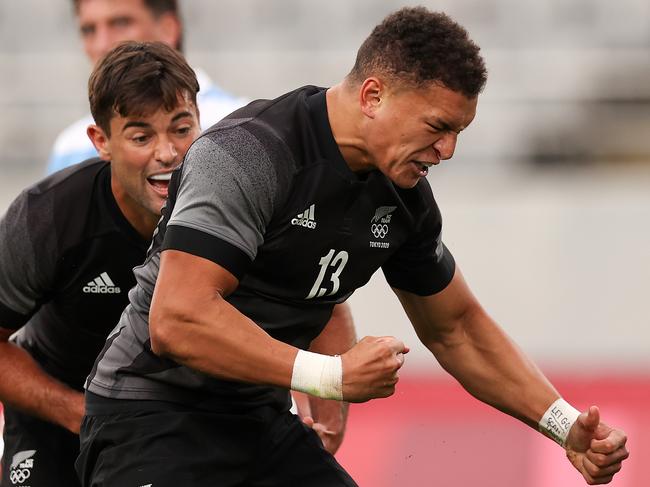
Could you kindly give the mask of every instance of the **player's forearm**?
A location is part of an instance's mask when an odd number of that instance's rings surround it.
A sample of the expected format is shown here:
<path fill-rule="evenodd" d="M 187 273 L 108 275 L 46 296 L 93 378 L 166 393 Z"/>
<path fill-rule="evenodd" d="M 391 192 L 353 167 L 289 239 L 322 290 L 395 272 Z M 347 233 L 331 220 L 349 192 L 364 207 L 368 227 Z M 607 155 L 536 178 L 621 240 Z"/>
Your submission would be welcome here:
<path fill-rule="evenodd" d="M 331 355 L 345 353 L 357 342 L 356 333 L 349 305 L 343 303 L 334 307 L 332 316 L 319 336 L 312 341 L 309 351 Z M 325 446 L 332 453 L 336 453 L 344 438 L 349 406 L 347 402 L 321 399 L 313 396 L 309 396 L 311 415 L 316 422 L 324 426 L 327 441 L 324 440 Z"/>
<path fill-rule="evenodd" d="M 29 414 L 59 425 L 73 432 L 78 433 L 84 410 L 83 394 L 70 388 L 44 372 L 29 354 L 21 348 L 9 342 L 1 342 L 0 347 L 0 401 Z"/>
<path fill-rule="evenodd" d="M 330 453 L 335 454 L 343 442 L 348 418 L 349 403 L 343 401 L 327 400 L 319 398 L 309 395 L 310 407 L 314 421 L 322 425 L 325 430 L 322 436 L 325 436 L 324 443 L 326 448 Z"/>
<path fill-rule="evenodd" d="M 159 355 L 167 357 L 185 366 L 219 378 L 290 388 L 294 360 L 298 350 L 294 347 L 273 338 L 217 294 L 211 297 L 198 308 L 170 298 L 153 303 L 150 315 L 150 326 L 152 350 Z"/>
<path fill-rule="evenodd" d="M 479 308 L 461 316 L 461 322 L 454 328 L 453 334 L 440 336 L 438 340 L 431 340 L 426 344 L 444 368 L 459 381 L 467 391 L 477 398 L 523 421 L 534 428 L 548 407 L 559 395 L 555 389 L 532 361 L 528 359 L 494 321 Z"/>

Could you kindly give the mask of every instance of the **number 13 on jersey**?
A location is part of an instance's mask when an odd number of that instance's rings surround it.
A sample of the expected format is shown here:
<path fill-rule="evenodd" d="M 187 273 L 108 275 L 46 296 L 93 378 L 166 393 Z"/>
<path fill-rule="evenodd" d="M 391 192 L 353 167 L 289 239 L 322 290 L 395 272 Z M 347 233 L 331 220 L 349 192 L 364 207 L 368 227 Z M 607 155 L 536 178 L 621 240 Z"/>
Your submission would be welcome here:
<path fill-rule="evenodd" d="M 347 263 L 348 259 L 348 251 L 341 251 L 337 252 L 332 248 L 328 253 L 320 259 L 319 263 L 320 269 L 317 277 L 309 293 L 305 299 L 319 298 L 328 295 L 333 295 L 339 290 L 340 284 L 339 278 Z M 329 286 L 325 287 L 321 287 L 327 276 L 332 288 L 328 293 Z"/>

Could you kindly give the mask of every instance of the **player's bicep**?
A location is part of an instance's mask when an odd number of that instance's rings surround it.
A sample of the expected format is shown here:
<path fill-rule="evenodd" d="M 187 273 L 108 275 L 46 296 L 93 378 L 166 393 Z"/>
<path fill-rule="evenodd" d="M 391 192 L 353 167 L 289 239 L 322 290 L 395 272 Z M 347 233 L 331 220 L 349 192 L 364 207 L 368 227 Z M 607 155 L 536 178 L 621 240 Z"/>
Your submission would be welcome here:
<path fill-rule="evenodd" d="M 232 293 L 238 286 L 238 279 L 225 267 L 208 259 L 185 252 L 176 250 L 166 250 L 161 253 L 160 268 L 156 283 L 156 292 L 159 288 L 170 295 L 170 299 L 174 295 L 179 296 L 178 300 L 184 301 L 201 299 L 200 296 L 209 296 L 218 293 L 222 296 L 226 296 Z"/>
<path fill-rule="evenodd" d="M 225 268 L 210 260 L 189 253 L 176 250 L 166 250 L 161 253 L 160 266 L 153 295 L 149 316 L 149 325 L 153 349 L 158 351 L 169 348 L 169 343 L 174 341 L 179 329 L 190 323 L 202 323 L 208 315 L 213 315 L 213 305 L 235 290 L 238 285 L 238 279 Z"/>

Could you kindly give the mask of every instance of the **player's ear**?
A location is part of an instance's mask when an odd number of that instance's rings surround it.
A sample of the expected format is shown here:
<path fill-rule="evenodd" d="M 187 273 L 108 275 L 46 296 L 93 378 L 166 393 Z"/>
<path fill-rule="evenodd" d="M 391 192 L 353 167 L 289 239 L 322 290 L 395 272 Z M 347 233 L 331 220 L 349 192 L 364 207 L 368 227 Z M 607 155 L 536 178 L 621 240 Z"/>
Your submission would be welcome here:
<path fill-rule="evenodd" d="M 381 97 L 384 87 L 382 82 L 379 78 L 371 77 L 363 81 L 359 90 L 359 100 L 362 113 L 370 118 L 375 118 L 378 109 L 381 103 Z"/>
<path fill-rule="evenodd" d="M 93 124 L 88 126 L 87 130 L 87 134 L 94 146 L 97 151 L 100 158 L 107 161 L 111 160 L 110 142 L 110 138 L 106 134 L 98 125 Z"/>

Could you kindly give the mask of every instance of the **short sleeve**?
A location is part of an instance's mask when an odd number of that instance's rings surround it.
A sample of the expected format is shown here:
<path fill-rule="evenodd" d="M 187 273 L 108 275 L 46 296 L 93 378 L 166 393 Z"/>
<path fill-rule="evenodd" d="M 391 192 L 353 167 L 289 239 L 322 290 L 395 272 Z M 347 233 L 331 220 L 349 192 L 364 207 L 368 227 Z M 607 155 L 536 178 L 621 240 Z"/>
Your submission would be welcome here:
<path fill-rule="evenodd" d="M 442 291 L 452 280 L 455 270 L 455 262 L 451 253 L 442 240 L 442 219 L 438 208 L 432 198 L 430 209 L 425 216 L 419 227 L 390 259 L 382 266 L 382 270 L 390 286 L 395 288 L 413 293 L 420 296 L 427 296 Z"/>
<path fill-rule="evenodd" d="M 177 192 L 166 230 L 162 248 L 181 250 L 210 260 L 224 267 L 239 278 L 256 256 L 258 247 L 263 243 L 266 227 L 272 216 L 277 190 L 277 175 L 268 153 L 259 141 L 246 130 L 237 127 L 220 131 L 205 135 L 194 143 L 184 161 Z"/>
<path fill-rule="evenodd" d="M 47 196 L 34 197 L 26 190 L 16 198 L 0 221 L 0 327 L 15 329 L 19 328 L 29 320 L 49 294 L 55 271 L 55 259 L 53 255 L 56 251 L 55 232 L 52 226 L 53 219 L 52 208 Z"/>

